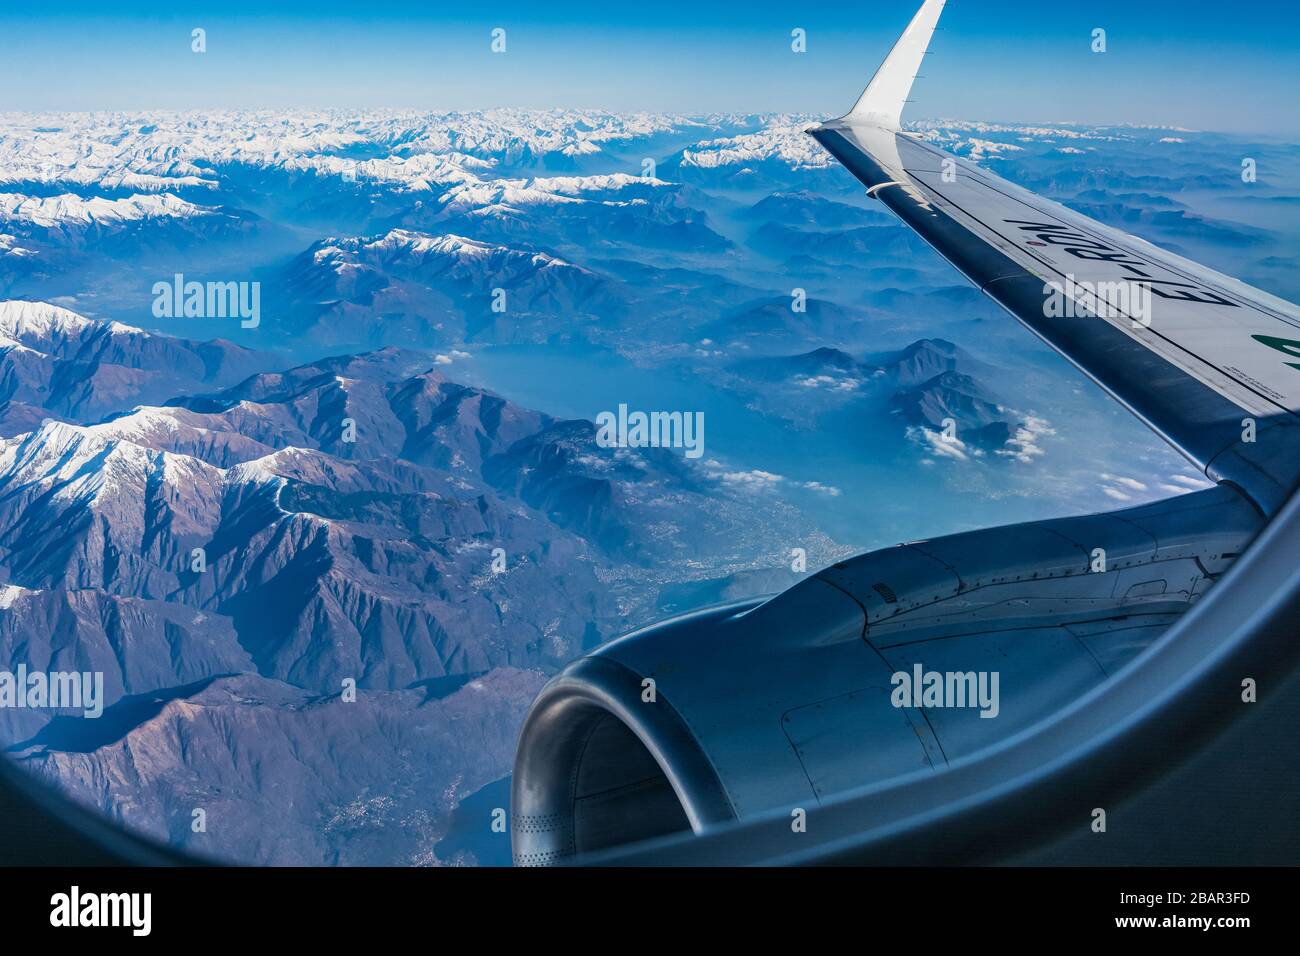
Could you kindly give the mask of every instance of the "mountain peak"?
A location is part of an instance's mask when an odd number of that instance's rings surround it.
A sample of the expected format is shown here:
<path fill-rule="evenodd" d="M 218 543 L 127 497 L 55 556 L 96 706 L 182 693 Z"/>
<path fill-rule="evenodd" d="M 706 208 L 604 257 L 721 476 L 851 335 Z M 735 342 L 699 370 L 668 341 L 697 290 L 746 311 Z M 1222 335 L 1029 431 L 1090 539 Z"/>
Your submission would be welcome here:
<path fill-rule="evenodd" d="M 63 333 L 81 331 L 96 324 L 91 320 L 67 309 L 44 302 L 20 300 L 0 301 L 0 331 L 7 336 L 16 337 L 24 334 L 46 336 L 56 331 Z"/>
<path fill-rule="evenodd" d="M 106 488 L 143 488 L 148 479 L 159 477 L 175 483 L 219 479 L 220 470 L 190 456 L 159 450 L 132 441 L 115 430 L 113 422 L 95 426 L 82 426 L 46 418 L 33 432 L 0 442 L 0 485 L 11 487 L 48 482 L 60 486 L 59 494 L 95 498 Z"/>

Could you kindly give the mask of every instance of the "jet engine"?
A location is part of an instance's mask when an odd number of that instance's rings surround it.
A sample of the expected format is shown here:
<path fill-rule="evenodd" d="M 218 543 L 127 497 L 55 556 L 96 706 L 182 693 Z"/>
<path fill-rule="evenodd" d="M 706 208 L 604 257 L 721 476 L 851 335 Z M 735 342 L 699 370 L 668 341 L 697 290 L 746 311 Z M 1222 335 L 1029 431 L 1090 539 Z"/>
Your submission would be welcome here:
<path fill-rule="evenodd" d="M 542 689 L 521 730 L 512 783 L 512 845 L 516 865 L 546 865 L 680 831 L 698 832 L 783 807 L 794 816 L 833 795 L 912 774 L 929 774 L 1042 721 L 1123 667 L 1199 599 L 1262 527 L 1263 516 L 1228 485 L 1125 511 L 1027 523 L 913 542 L 861 555 L 824 569 L 775 597 L 692 613 L 627 634 L 569 665 Z M 918 681 L 937 693 L 923 699 Z"/>

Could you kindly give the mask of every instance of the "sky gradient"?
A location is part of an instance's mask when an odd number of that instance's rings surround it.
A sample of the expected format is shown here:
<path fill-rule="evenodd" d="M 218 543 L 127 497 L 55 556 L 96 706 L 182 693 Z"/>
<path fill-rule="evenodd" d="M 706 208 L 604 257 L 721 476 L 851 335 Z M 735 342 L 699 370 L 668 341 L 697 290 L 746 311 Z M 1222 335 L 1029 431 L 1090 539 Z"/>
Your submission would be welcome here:
<path fill-rule="evenodd" d="M 756 2 L 746 4 L 565 2 L 443 5 L 435 2 L 173 3 L 160 15 L 157 3 L 121 0 L 105 15 L 103 3 L 9 0 L 0 9 L 0 110 L 185 109 L 382 106 L 439 109 L 590 107 L 699 113 L 718 111 L 792 111 L 831 115 L 846 111 L 916 9 L 919 0 L 867 0 L 853 5 Z M 1231 132 L 1300 134 L 1300 3 L 1278 0 L 1233 5 L 1205 0 L 950 0 L 907 117 L 1162 124 Z M 490 52 L 490 30 L 506 28 L 507 53 Z M 190 52 L 190 30 L 207 30 L 207 53 Z M 807 53 L 791 52 L 791 29 L 807 31 Z M 1107 30 L 1108 52 L 1091 52 L 1093 29 Z"/>

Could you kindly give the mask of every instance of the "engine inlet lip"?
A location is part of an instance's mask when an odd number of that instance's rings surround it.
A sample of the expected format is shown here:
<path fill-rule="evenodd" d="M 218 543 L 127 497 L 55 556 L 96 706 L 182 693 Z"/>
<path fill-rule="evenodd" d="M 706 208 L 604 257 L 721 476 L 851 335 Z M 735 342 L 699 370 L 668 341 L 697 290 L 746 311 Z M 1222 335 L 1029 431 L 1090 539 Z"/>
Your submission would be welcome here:
<path fill-rule="evenodd" d="M 659 692 L 654 703 L 642 702 L 642 677 L 621 664 L 606 657 L 594 656 L 573 661 L 546 685 L 530 707 L 518 740 L 512 783 L 511 808 L 512 851 L 517 865 L 558 862 L 577 853 L 573 822 L 573 807 L 576 765 L 571 755 L 581 752 L 582 743 L 592 723 L 609 714 L 624 724 L 648 751 L 668 780 L 694 833 L 736 820 L 737 814 L 715 770 L 681 716 Z"/>

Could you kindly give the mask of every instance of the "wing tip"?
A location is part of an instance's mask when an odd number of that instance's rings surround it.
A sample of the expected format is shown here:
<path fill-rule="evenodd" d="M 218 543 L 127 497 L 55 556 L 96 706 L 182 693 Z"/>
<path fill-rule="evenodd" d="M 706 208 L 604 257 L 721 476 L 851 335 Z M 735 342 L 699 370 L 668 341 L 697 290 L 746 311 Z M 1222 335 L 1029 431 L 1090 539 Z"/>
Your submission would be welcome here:
<path fill-rule="evenodd" d="M 842 119 L 849 121 L 867 122 L 895 129 L 900 128 L 902 111 L 947 0 L 924 0 L 920 8 L 851 110 Z"/>

